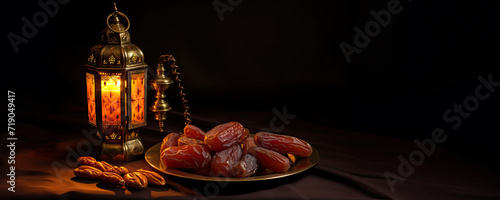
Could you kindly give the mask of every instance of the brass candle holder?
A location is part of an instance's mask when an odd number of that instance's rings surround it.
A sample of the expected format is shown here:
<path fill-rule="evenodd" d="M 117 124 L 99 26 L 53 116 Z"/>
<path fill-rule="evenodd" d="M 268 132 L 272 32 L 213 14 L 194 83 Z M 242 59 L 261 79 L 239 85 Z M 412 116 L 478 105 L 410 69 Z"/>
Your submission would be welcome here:
<path fill-rule="evenodd" d="M 155 98 L 156 98 L 155 102 L 148 108 L 152 111 L 155 112 L 155 120 L 159 120 L 159 124 L 160 132 L 163 132 L 164 122 L 162 121 L 166 120 L 166 112 L 170 110 L 171 110 L 171 108 L 168 103 L 164 100 L 165 96 L 164 92 L 169 86 L 173 81 L 168 77 L 164 74 L 165 70 L 163 64 L 163 60 L 160 56 L 160 60 L 157 66 L 157 78 L 150 81 L 150 84 L 156 92 Z"/>
<path fill-rule="evenodd" d="M 164 92 L 169 86 L 173 81 L 168 77 L 164 75 L 165 70 L 164 65 L 165 63 L 169 63 L 172 70 L 172 75 L 175 75 L 175 80 L 178 84 L 179 89 L 179 93 L 182 103 L 184 110 L 185 125 L 189 125 L 191 122 L 189 108 L 187 105 L 186 95 L 184 92 L 184 87 L 182 86 L 182 82 L 180 78 L 180 74 L 177 67 L 175 58 L 171 55 L 161 55 L 158 62 L 157 69 L 157 78 L 150 81 L 151 86 L 157 91 L 155 96 L 156 100 L 153 105 L 149 109 L 155 113 L 155 119 L 159 121 L 160 132 L 163 132 L 163 128 L 164 124 L 163 122 L 166 118 L 166 112 L 171 109 L 168 102 L 164 101 L 165 96 Z"/>

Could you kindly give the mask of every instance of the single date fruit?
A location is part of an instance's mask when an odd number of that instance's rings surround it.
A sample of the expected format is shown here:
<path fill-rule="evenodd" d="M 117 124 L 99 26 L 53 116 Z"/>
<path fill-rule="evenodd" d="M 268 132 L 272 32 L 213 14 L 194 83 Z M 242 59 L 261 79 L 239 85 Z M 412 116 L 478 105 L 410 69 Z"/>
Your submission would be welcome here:
<path fill-rule="evenodd" d="M 251 155 L 249 154 L 245 154 L 241 160 L 233 167 L 232 172 L 233 176 L 236 177 L 248 177 L 256 173 L 258 168 L 257 159 Z"/>
<path fill-rule="evenodd" d="M 288 157 L 291 163 L 294 164 L 296 163 L 298 159 L 296 155 L 291 154 L 287 154 Z"/>
<path fill-rule="evenodd" d="M 118 167 L 119 166 L 113 166 L 113 168 L 112 172 L 114 172 L 122 176 L 123 176 L 128 173 L 129 173 L 129 170 L 126 168 L 122 166 Z"/>
<path fill-rule="evenodd" d="M 175 168 L 192 168 L 190 169 L 204 168 L 209 166 L 211 158 L 211 154 L 209 148 L 204 145 L 186 145 L 182 146 L 174 146 L 168 147 L 161 153 L 160 158 L 163 163 L 166 167 Z"/>
<path fill-rule="evenodd" d="M 108 166 L 99 161 L 96 161 L 92 166 L 104 172 L 106 172 L 108 168 L 106 167 Z"/>
<path fill-rule="evenodd" d="M 112 172 L 102 172 L 98 178 L 102 184 L 103 184 L 110 187 L 122 187 L 125 185 L 125 181 L 124 180 L 119 174 Z"/>
<path fill-rule="evenodd" d="M 201 145 L 205 143 L 201 140 L 195 139 L 196 138 L 191 138 L 185 135 L 182 135 L 178 140 L 178 146 L 187 145 Z"/>
<path fill-rule="evenodd" d="M 245 128 L 243 129 L 243 133 L 242 135 L 238 141 L 237 143 L 240 144 L 244 142 L 246 138 L 248 138 L 250 136 L 250 132 L 249 129 Z"/>
<path fill-rule="evenodd" d="M 272 171 L 277 172 L 284 172 L 289 170 L 290 166 L 290 162 L 288 158 L 279 153 L 272 150 L 271 150 L 257 146 L 249 149 L 249 153 L 257 159 L 258 163 L 261 167 L 266 168 Z"/>
<path fill-rule="evenodd" d="M 77 168 L 74 169 L 74 173 L 77 177 L 89 179 L 97 179 L 103 172 L 100 170 L 94 167 L 86 165 L 82 165 Z"/>
<path fill-rule="evenodd" d="M 148 186 L 148 180 L 146 176 L 141 173 L 137 172 L 133 172 L 131 173 L 127 173 L 124 177 L 125 184 L 127 187 L 128 188 L 137 190 L 141 190 Z"/>
<path fill-rule="evenodd" d="M 211 176 L 218 176 L 231 177 L 232 173 L 232 168 L 237 164 L 240 159 L 242 155 L 242 153 L 241 148 L 237 145 L 233 145 L 233 146 L 227 149 L 217 152 L 213 155 L 210 167 L 210 172 Z"/>
<path fill-rule="evenodd" d="M 204 131 L 197 127 L 193 125 L 188 125 L 184 127 L 184 134 L 189 137 L 192 138 L 203 141 L 206 133 Z"/>
<path fill-rule="evenodd" d="M 166 135 L 162 141 L 160 149 L 160 153 L 165 149 L 168 147 L 175 146 L 179 145 L 178 144 L 178 139 L 179 139 L 181 135 L 179 133 L 171 132 L 173 133 L 169 133 L 167 136 Z"/>
<path fill-rule="evenodd" d="M 100 165 L 102 165 L 105 170 L 102 172 L 106 171 L 107 172 L 115 172 L 116 174 L 114 166 L 110 164 L 105 161 L 99 161 L 101 162 L 97 162 L 95 163 L 100 163 Z"/>
<path fill-rule="evenodd" d="M 245 139 L 242 145 L 242 149 L 243 155 L 248 153 L 248 150 L 251 148 L 256 146 L 255 141 L 254 143 L 254 139 L 253 137 L 249 137 Z"/>
<path fill-rule="evenodd" d="M 243 127 L 239 122 L 230 122 L 222 124 L 216 126 L 206 133 L 204 140 L 204 143 L 213 151 L 221 151 L 226 149 L 230 147 L 237 142 L 242 136 L 244 134 Z"/>
<path fill-rule="evenodd" d="M 166 183 L 165 179 L 162 176 L 155 172 L 147 170 L 141 169 L 136 170 L 136 172 L 138 172 L 142 174 L 146 177 L 148 181 L 148 185 L 155 186 L 164 186 Z"/>
<path fill-rule="evenodd" d="M 113 166 L 110 164 L 104 161 L 97 161 L 93 158 L 88 156 L 84 156 L 79 158 L 78 157 L 78 161 L 79 165 L 86 165 L 91 166 L 103 172 L 114 172 L 122 176 L 128 173 L 129 173 L 128 169 L 122 166 L 118 167 L 119 166 Z"/>
<path fill-rule="evenodd" d="M 79 157 L 77 161 L 79 164 L 80 165 L 84 165 L 93 166 L 96 161 L 97 160 L 92 157 L 88 156 L 81 156 L 83 157 Z"/>
<path fill-rule="evenodd" d="M 254 137 L 256 145 L 262 147 L 275 151 L 279 153 L 286 154 L 290 153 L 301 157 L 309 157 L 312 153 L 312 148 L 308 143 L 303 140 L 299 139 L 295 137 L 264 132 L 258 132 Z"/>

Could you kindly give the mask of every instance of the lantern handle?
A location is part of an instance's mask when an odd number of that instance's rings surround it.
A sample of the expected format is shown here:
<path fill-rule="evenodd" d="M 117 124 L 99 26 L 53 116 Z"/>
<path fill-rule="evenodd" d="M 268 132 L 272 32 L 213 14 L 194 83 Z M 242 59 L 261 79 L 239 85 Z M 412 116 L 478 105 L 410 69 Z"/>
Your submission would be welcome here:
<path fill-rule="evenodd" d="M 130 22 L 127 16 L 123 13 L 118 11 L 116 5 L 116 3 L 113 3 L 114 8 L 114 12 L 109 15 L 108 16 L 106 20 L 107 27 L 112 31 L 118 33 L 123 33 L 129 30 L 130 26 Z M 122 16 L 127 22 L 127 26 L 124 31 L 116 30 L 112 29 L 109 23 L 109 19 L 113 16 L 116 16 L 117 14 Z"/>

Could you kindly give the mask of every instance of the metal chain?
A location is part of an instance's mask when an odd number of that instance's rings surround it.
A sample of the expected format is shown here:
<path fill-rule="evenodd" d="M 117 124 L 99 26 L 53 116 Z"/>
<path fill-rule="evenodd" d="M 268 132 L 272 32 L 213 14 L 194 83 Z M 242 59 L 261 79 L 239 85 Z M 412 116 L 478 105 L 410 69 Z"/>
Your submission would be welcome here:
<path fill-rule="evenodd" d="M 192 120 L 190 119 L 190 115 L 189 111 L 188 102 L 186 99 L 186 95 L 184 91 L 184 87 L 181 84 L 182 82 L 180 78 L 180 73 L 178 72 L 178 68 L 180 68 L 176 65 L 176 61 L 175 58 L 171 55 L 165 54 L 167 55 L 161 55 L 160 57 L 160 61 L 166 61 L 170 62 L 170 66 L 172 71 L 172 75 L 176 76 L 175 77 L 175 81 L 178 83 L 179 93 L 182 103 L 184 110 L 185 125 L 187 126 L 187 125 L 191 124 Z"/>

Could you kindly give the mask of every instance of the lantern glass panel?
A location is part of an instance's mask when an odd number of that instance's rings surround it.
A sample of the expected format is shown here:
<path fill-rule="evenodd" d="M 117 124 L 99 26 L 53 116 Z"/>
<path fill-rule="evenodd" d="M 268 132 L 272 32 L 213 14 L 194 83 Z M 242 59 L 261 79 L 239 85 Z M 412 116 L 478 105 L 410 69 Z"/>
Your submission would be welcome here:
<path fill-rule="evenodd" d="M 95 78 L 94 74 L 88 73 L 86 73 L 86 77 L 87 95 L 88 113 L 88 117 L 89 121 L 92 125 L 96 126 L 96 111 L 95 92 Z"/>
<path fill-rule="evenodd" d="M 113 125 L 118 127 L 121 123 L 121 112 L 120 95 L 121 73 L 101 73 L 101 88 L 102 110 L 102 124 L 106 126 Z"/>
<path fill-rule="evenodd" d="M 144 106 L 145 100 L 145 74 L 144 72 L 142 73 L 132 74 L 131 77 L 131 112 L 132 110 L 131 120 L 132 126 L 143 124 L 145 121 L 145 104 Z"/>

